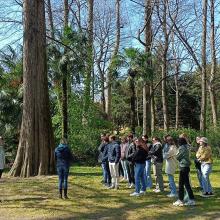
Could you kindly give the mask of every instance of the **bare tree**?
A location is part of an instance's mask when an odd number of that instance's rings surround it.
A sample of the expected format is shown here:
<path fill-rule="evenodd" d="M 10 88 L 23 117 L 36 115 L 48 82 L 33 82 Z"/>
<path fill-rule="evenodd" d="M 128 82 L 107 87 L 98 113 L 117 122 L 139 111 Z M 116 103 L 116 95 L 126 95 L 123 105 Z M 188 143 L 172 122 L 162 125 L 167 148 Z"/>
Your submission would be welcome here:
<path fill-rule="evenodd" d="M 216 55 L 215 36 L 215 2 L 214 0 L 210 0 L 211 19 L 211 34 L 210 38 L 211 52 L 211 69 L 210 78 L 208 84 L 209 91 L 210 95 L 211 106 L 212 110 L 212 115 L 214 129 L 215 127 L 216 129 L 218 120 L 217 115 L 217 108 L 216 97 L 216 93 L 214 84 L 216 80 Z"/>

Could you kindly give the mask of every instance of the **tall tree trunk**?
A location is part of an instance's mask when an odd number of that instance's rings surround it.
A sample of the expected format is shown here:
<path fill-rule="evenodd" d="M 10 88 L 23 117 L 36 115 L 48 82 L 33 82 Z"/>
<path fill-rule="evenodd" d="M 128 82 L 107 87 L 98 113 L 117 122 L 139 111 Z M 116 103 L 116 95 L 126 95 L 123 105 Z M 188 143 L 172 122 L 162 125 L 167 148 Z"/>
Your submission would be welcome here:
<path fill-rule="evenodd" d="M 209 89 L 210 97 L 212 112 L 213 125 L 215 129 L 217 126 L 217 106 L 215 89 L 214 84 L 216 76 L 216 57 L 215 38 L 215 2 L 214 0 L 210 0 L 211 16 L 211 34 L 210 38 L 211 52 L 211 60 L 212 58 L 211 65 L 211 72 L 209 82 Z"/>
<path fill-rule="evenodd" d="M 162 104 L 163 108 L 164 126 L 164 130 L 167 131 L 168 131 L 169 127 L 168 120 L 168 112 L 167 101 L 167 97 L 166 90 L 167 90 L 166 86 L 167 68 L 167 57 L 169 42 L 169 37 L 167 27 L 167 0 L 166 3 L 163 4 L 164 8 L 163 10 L 162 27 L 165 41 L 164 44 L 163 48 L 162 65 L 162 80 L 163 78 L 162 85 Z"/>
<path fill-rule="evenodd" d="M 62 86 L 62 137 L 64 138 L 68 138 L 68 85 L 67 87 L 68 81 L 67 83 L 68 77 L 68 70 L 67 63 L 65 63 L 65 65 L 63 68 Z M 63 27 L 64 25 L 64 30 L 68 27 L 69 13 L 69 9 L 68 0 L 64 0 L 64 22 Z M 64 54 L 68 53 L 67 52 L 67 50 L 65 47 L 64 49 Z"/>
<path fill-rule="evenodd" d="M 202 131 L 205 135 L 206 129 L 206 111 L 207 103 L 206 84 L 206 63 L 206 47 L 207 29 L 207 0 L 203 0 L 203 22 L 202 20 L 203 25 L 202 42 L 202 65 L 201 80 L 202 78 L 201 84 L 202 90 L 201 105 L 200 124 L 200 131 Z"/>
<path fill-rule="evenodd" d="M 174 79 L 175 85 L 176 95 L 175 93 L 176 98 L 175 99 L 176 103 L 175 106 L 176 104 L 175 108 L 176 106 L 175 113 L 176 117 L 175 118 L 175 129 L 178 129 L 179 127 L 179 86 L 178 82 L 179 70 L 179 62 L 177 61 L 175 61 L 175 74 Z"/>
<path fill-rule="evenodd" d="M 151 133 L 154 133 L 155 129 L 156 120 L 155 111 L 155 103 L 153 91 L 153 81 L 152 81 L 150 86 L 150 90 L 151 100 L 150 99 L 151 103 Z"/>
<path fill-rule="evenodd" d="M 84 100 L 84 114 L 85 120 L 87 123 L 87 113 L 89 109 L 91 100 L 91 87 L 93 68 L 93 14 L 94 0 L 88 0 L 88 43 L 87 54 L 86 73 L 85 83 Z"/>
<path fill-rule="evenodd" d="M 143 87 L 143 134 L 150 134 L 151 132 L 151 110 L 150 91 L 150 83 L 145 81 Z M 145 51 L 148 55 L 149 56 L 151 51 L 152 37 L 152 29 L 151 25 L 152 15 L 152 11 L 151 0 L 145 0 L 145 43 Z M 149 67 L 151 66 L 151 58 L 148 58 L 147 62 Z"/>
<path fill-rule="evenodd" d="M 136 112 L 137 122 L 138 128 L 140 126 L 140 122 L 139 113 L 139 103 L 138 92 L 138 88 L 136 88 Z"/>
<path fill-rule="evenodd" d="M 24 39 L 23 62 L 24 71 L 23 76 L 24 95 L 23 96 L 23 109 L 22 122 L 18 149 L 15 161 L 9 175 L 27 177 L 38 175 L 46 175 L 54 171 L 54 162 L 53 151 L 54 141 L 51 120 L 49 105 L 48 80 L 47 77 L 46 52 L 46 38 L 45 15 L 45 8 L 43 0 L 24 0 L 23 6 L 24 14 Z"/>
<path fill-rule="evenodd" d="M 54 28 L 53 15 L 52 11 L 51 0 L 47 0 L 47 9 L 49 21 L 50 33 L 50 37 L 54 39 L 55 37 L 55 32 Z"/>
<path fill-rule="evenodd" d="M 131 110 L 131 129 L 133 134 L 135 134 L 136 120 L 136 110 L 135 112 L 136 107 L 135 102 L 136 102 L 135 91 L 135 84 L 134 79 L 135 75 L 134 74 L 131 78 L 130 83 L 131 96 L 130 100 Z"/>
<path fill-rule="evenodd" d="M 112 100 L 112 87 L 113 75 L 113 71 L 114 71 L 112 66 L 113 62 L 113 61 L 117 55 L 119 50 L 120 42 L 120 34 L 121 36 L 120 29 L 120 1 L 122 0 L 116 0 L 116 7 L 115 5 L 116 13 L 116 40 L 114 49 L 112 57 L 110 61 L 109 70 L 108 69 L 107 80 L 107 95 L 106 102 L 107 100 L 106 107 L 106 114 L 107 114 L 109 119 L 111 119 L 111 114 L 112 104 L 111 106 Z"/>

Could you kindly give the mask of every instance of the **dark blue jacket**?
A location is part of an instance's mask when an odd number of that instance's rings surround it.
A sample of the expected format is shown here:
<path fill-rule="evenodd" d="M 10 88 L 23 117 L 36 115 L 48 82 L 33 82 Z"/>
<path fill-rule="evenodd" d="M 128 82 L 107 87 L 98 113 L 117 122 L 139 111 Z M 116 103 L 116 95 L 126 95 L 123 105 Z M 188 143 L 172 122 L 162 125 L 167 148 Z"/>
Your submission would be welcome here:
<path fill-rule="evenodd" d="M 108 161 L 112 163 L 118 163 L 120 159 L 121 155 L 121 152 L 119 143 L 115 141 L 113 141 L 113 142 L 109 144 L 108 149 Z"/>
<path fill-rule="evenodd" d="M 109 143 L 105 143 L 103 146 L 103 148 L 101 162 L 107 162 L 108 160 L 108 149 L 110 145 Z"/>
<path fill-rule="evenodd" d="M 73 162 L 73 156 L 67 144 L 59 144 L 57 148 L 55 150 L 55 155 L 56 163 L 57 167 L 59 167 L 63 166 L 68 168 L 69 167 L 71 162 Z"/>

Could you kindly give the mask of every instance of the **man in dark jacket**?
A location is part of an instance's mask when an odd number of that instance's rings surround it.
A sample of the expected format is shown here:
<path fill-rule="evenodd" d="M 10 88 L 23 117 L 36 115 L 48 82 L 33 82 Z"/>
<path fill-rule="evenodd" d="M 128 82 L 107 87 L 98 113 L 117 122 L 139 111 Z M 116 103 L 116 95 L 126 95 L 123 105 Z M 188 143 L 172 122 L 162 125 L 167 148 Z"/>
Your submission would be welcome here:
<path fill-rule="evenodd" d="M 121 154 L 120 147 L 119 143 L 116 141 L 116 137 L 113 135 L 112 134 L 109 138 L 110 143 L 108 147 L 108 157 L 110 173 L 112 178 L 112 184 L 110 188 L 113 189 L 113 188 L 118 189 L 119 185 L 119 162 Z"/>
<path fill-rule="evenodd" d="M 105 180 L 105 164 L 103 164 L 102 160 L 103 156 L 103 152 L 105 147 L 104 139 L 106 135 L 105 134 L 101 134 L 101 143 L 98 148 L 99 154 L 98 158 L 98 162 L 102 164 L 101 165 L 103 173 L 103 179 L 101 181 L 103 184 Z"/>
<path fill-rule="evenodd" d="M 157 193 L 165 191 L 164 190 L 164 186 L 162 173 L 163 159 L 163 154 L 162 145 L 159 139 L 160 138 L 155 137 L 154 136 L 152 140 L 153 144 L 153 145 L 150 150 L 148 154 L 152 159 L 151 158 L 153 165 L 153 172 L 155 177 L 156 183 L 156 189 L 153 191 Z"/>
<path fill-rule="evenodd" d="M 57 171 L 59 178 L 59 197 L 62 198 L 62 188 L 64 188 L 64 198 L 67 199 L 69 198 L 67 196 L 68 182 L 69 168 L 71 163 L 73 160 L 73 156 L 67 144 L 67 140 L 64 138 L 63 138 L 58 146 L 55 150 L 55 156 Z"/>
<path fill-rule="evenodd" d="M 133 188 L 135 184 L 134 171 L 134 163 L 132 161 L 134 155 L 136 151 L 136 147 L 133 141 L 133 135 L 131 134 L 129 135 L 128 136 L 128 144 L 129 142 L 127 150 L 125 153 L 126 163 L 128 174 L 129 188 Z"/>

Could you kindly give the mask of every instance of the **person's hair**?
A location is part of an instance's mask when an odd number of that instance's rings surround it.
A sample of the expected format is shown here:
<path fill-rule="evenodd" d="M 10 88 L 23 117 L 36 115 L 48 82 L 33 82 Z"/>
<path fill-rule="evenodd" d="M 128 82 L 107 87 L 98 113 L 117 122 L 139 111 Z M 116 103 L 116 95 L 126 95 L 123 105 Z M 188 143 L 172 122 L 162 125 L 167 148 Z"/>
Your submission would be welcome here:
<path fill-rule="evenodd" d="M 139 142 L 138 147 L 140 147 L 147 151 L 148 151 L 148 148 L 145 142 L 142 137 L 140 137 L 135 140 Z"/>
<path fill-rule="evenodd" d="M 148 139 L 149 138 L 148 135 L 144 134 L 143 136 L 142 134 L 142 138 Z"/>
<path fill-rule="evenodd" d="M 175 144 L 175 142 L 172 136 L 168 135 L 166 138 L 167 141 L 170 141 L 171 144 Z"/>
<path fill-rule="evenodd" d="M 60 144 L 67 144 L 68 142 L 66 138 L 62 138 L 60 141 Z"/>
<path fill-rule="evenodd" d="M 110 135 L 109 138 L 115 141 L 116 140 L 116 136 L 114 135 Z"/>
<path fill-rule="evenodd" d="M 187 145 L 187 142 L 185 138 L 184 137 L 180 137 L 178 140 L 178 142 L 179 146 L 183 145 Z"/>
<path fill-rule="evenodd" d="M 128 137 L 129 138 L 133 139 L 133 134 L 129 134 Z"/>
<path fill-rule="evenodd" d="M 109 142 L 109 138 L 110 137 L 106 136 L 104 138 L 103 136 L 103 141 L 108 142 Z"/>
<path fill-rule="evenodd" d="M 155 139 L 153 140 L 160 142 L 160 138 L 156 136 L 151 138 L 153 139 L 151 140 Z"/>

